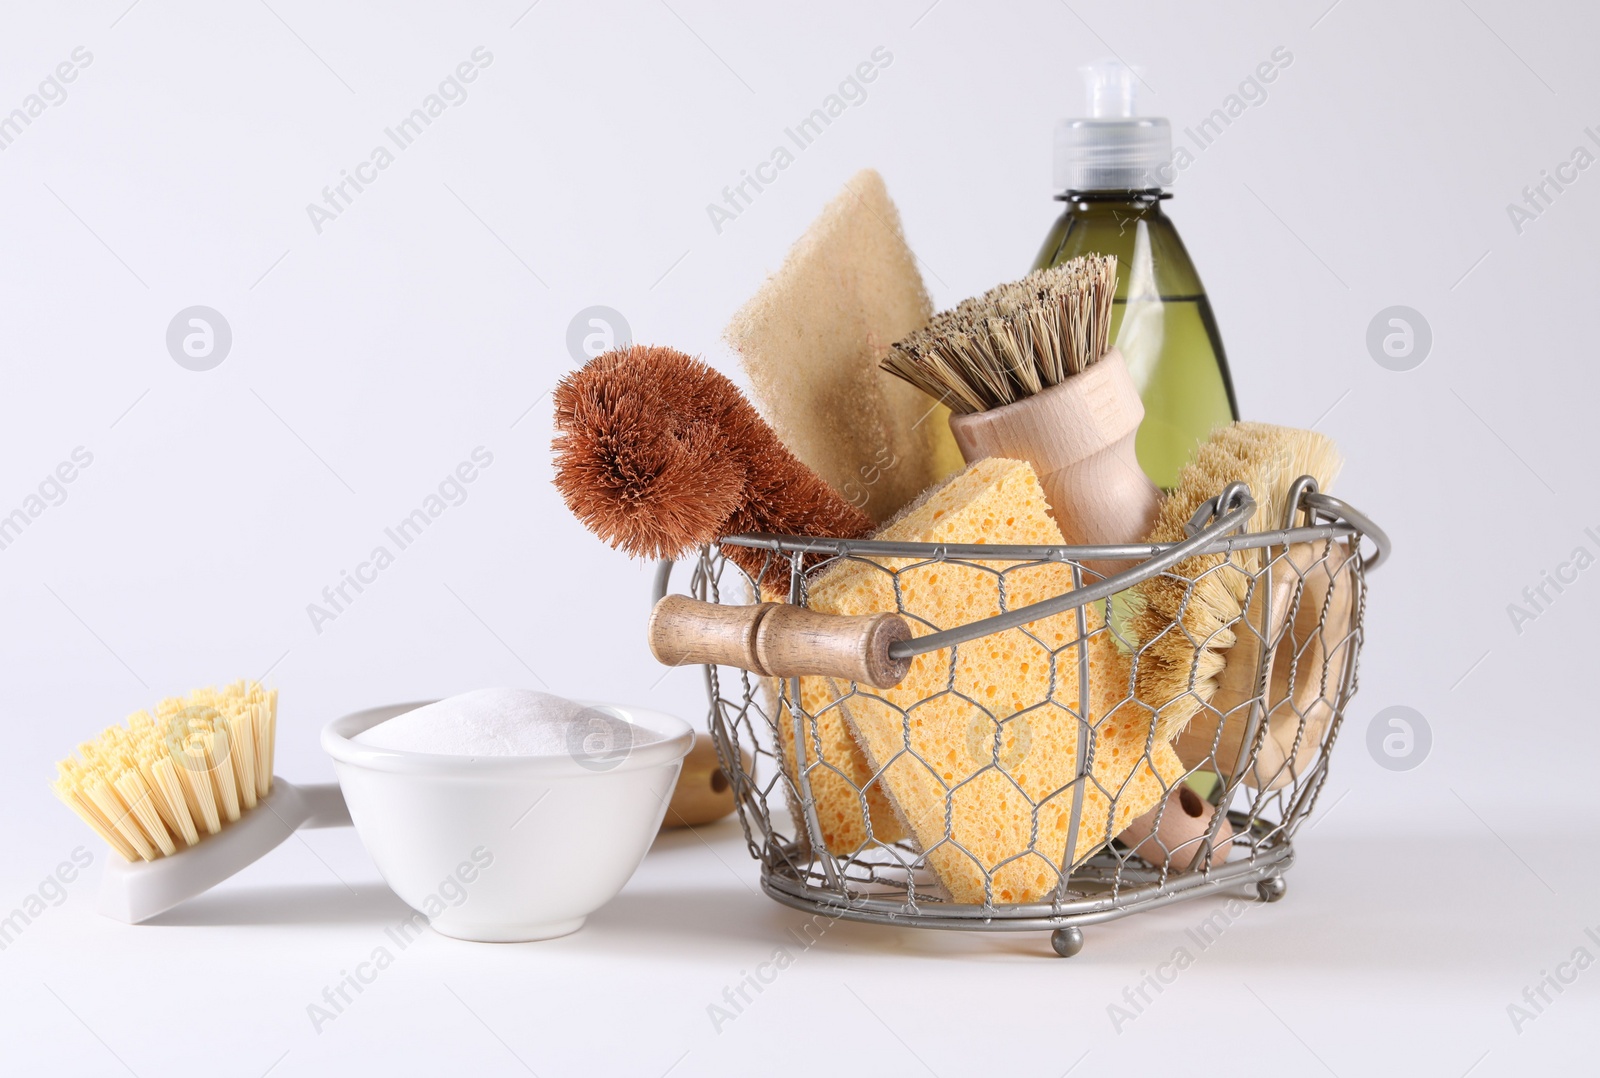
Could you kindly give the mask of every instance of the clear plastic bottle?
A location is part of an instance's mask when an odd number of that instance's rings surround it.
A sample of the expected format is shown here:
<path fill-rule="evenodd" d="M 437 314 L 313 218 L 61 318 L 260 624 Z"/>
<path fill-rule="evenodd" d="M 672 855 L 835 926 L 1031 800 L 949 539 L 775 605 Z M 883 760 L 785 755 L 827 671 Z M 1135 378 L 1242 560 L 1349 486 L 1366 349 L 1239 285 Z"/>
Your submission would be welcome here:
<path fill-rule="evenodd" d="M 1087 69 L 1090 118 L 1062 121 L 1055 134 L 1056 198 L 1067 205 L 1042 247 L 1034 268 L 1047 267 L 1087 253 L 1112 254 L 1118 258 L 1118 283 L 1111 338 L 1124 356 L 1147 412 L 1136 438 L 1141 466 L 1158 486 L 1172 488 L 1180 468 L 1213 429 L 1238 418 L 1237 404 L 1218 329 L 1201 281 L 1171 220 L 1163 213 L 1164 183 L 1171 180 L 1171 133 L 1166 118 L 1135 116 L 1135 76 L 1128 68 L 1112 62 Z"/>

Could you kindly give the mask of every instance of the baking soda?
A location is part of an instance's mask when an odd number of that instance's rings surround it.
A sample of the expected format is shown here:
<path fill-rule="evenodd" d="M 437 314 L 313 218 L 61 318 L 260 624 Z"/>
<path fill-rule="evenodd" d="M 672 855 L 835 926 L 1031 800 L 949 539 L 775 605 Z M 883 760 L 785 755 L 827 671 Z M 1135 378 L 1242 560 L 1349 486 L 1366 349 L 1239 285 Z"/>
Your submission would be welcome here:
<path fill-rule="evenodd" d="M 496 688 L 475 691 L 437 701 L 385 721 L 355 736 L 352 740 L 367 746 L 405 752 L 469 756 L 564 756 L 594 758 L 623 753 L 634 747 L 660 740 L 661 735 L 608 713 L 552 694 L 523 689 Z"/>

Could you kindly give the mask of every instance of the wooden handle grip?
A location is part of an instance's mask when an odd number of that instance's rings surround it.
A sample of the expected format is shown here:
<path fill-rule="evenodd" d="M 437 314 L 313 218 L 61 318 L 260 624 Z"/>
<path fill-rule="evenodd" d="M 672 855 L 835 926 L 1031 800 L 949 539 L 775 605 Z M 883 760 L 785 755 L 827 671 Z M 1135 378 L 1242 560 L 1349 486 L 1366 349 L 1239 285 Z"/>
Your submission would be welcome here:
<path fill-rule="evenodd" d="M 1123 439 L 1070 466 L 1040 474 L 1040 481 L 1068 545 L 1115 545 L 1140 542 L 1149 532 L 1159 510 L 1161 494 L 1139 466 L 1134 447 L 1134 436 L 1131 432 Z"/>
<path fill-rule="evenodd" d="M 912 635 L 906 620 L 893 613 L 855 616 L 825 614 L 789 604 L 773 603 L 737 606 L 708 603 L 680 595 L 668 595 L 655 605 L 648 626 L 649 645 L 656 659 L 666 665 L 715 664 L 736 666 L 764 676 L 829 676 L 887 689 L 899 684 L 909 670 L 910 659 L 891 659 L 888 648 Z"/>
<path fill-rule="evenodd" d="M 1027 460 L 1034 468 L 1068 545 L 1112 545 L 1141 542 L 1152 527 L 1160 504 L 1160 492 L 1145 475 L 1135 456 L 1135 435 L 1145 413 L 1120 353 L 1114 348 L 1089 368 L 1031 397 L 989 411 L 951 417 L 949 426 L 968 463 L 991 456 Z M 1107 572 L 1131 563 L 1100 567 Z"/>
<path fill-rule="evenodd" d="M 1236 642 L 1227 650 L 1213 699 L 1173 742 L 1185 766 L 1214 768 L 1228 776 L 1238 760 L 1255 698 L 1265 693 L 1268 729 L 1243 783 L 1255 789 L 1280 789 L 1302 775 L 1317 751 L 1343 676 L 1354 591 L 1348 543 L 1292 543 L 1275 566 L 1271 590 L 1259 584 L 1235 630 Z"/>

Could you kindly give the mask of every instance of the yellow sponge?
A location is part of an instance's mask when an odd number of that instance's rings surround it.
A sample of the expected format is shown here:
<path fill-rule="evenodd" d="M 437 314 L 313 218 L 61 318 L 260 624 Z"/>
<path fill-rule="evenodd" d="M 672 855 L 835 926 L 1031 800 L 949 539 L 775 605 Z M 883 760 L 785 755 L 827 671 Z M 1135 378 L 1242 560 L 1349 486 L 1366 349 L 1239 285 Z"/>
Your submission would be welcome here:
<path fill-rule="evenodd" d="M 1131 703 L 1130 667 L 1103 628 L 1099 610 L 1085 610 L 1086 644 L 1074 610 L 914 659 L 907 677 L 894 689 L 840 697 L 841 685 L 824 678 L 802 678 L 802 705 L 810 715 L 840 716 L 848 723 L 865 758 L 855 774 L 874 775 L 956 902 L 1005 904 L 1038 901 L 1056 888 L 1067 857 L 1080 863 L 1159 801 L 1185 771 L 1169 744 L 1152 738 L 1149 711 Z M 970 565 L 878 558 L 880 564 L 843 561 L 812 586 L 809 605 L 819 611 L 852 615 L 900 608 L 918 636 L 994 615 L 1052 597 L 1072 589 L 1071 568 L 1058 563 L 984 562 Z M 1032 468 L 1024 462 L 994 458 L 981 461 L 913 505 L 879 534 L 880 539 L 936 543 L 1055 545 L 1063 542 Z M 1070 833 L 1080 727 L 1079 658 L 1086 645 L 1091 675 L 1087 724 L 1094 732 L 1093 760 L 1076 835 Z M 820 816 L 833 820 L 836 838 L 864 831 L 859 797 L 841 780 L 845 801 L 814 784 Z"/>
<path fill-rule="evenodd" d="M 844 703 L 827 706 L 848 691 L 848 683 L 827 682 L 832 686 L 825 694 L 817 688 L 825 679 L 809 678 L 802 680 L 803 706 L 814 721 L 802 715 L 802 756 L 811 793 L 815 803 L 822 840 L 828 851 L 840 857 L 857 853 L 876 843 L 888 845 L 907 838 L 907 831 L 889 801 L 881 782 L 872 782 L 873 773 L 845 719 Z M 794 715 L 779 702 L 769 712 L 777 716 L 778 738 L 786 772 L 792 785 L 787 791 L 797 827 L 801 819 L 795 758 Z M 771 682 L 768 700 L 778 701 L 777 683 Z"/>

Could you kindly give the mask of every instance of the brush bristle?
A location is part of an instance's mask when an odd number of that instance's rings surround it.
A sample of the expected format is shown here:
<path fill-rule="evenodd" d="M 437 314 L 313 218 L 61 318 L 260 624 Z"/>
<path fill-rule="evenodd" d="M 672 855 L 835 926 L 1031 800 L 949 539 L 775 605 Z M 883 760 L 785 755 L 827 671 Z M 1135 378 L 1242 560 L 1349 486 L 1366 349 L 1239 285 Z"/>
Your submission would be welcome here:
<path fill-rule="evenodd" d="M 1251 584 L 1265 563 L 1266 553 L 1258 548 L 1190 558 L 1135 587 L 1125 628 L 1137 648 L 1136 696 L 1157 713 L 1157 734 L 1164 739 L 1174 738 L 1216 693 L 1218 679 L 1237 636 L 1232 627 L 1243 615 Z M 1245 482 L 1257 504 L 1247 530 L 1257 532 L 1282 528 L 1291 484 L 1302 475 L 1312 475 L 1325 492 L 1336 478 L 1343 462 L 1332 440 L 1316 432 L 1243 421 L 1217 430 L 1180 473 L 1178 486 L 1164 499 L 1148 542 L 1172 543 L 1187 538 L 1186 525 L 1201 505 L 1236 480 Z"/>
<path fill-rule="evenodd" d="M 1116 284 L 1115 256 L 1088 255 L 1033 273 L 1019 281 L 1004 284 L 935 316 L 927 326 L 894 345 L 880 366 L 962 413 L 985 411 L 1025 398 L 1063 381 L 1095 362 L 1106 353 Z"/>
<path fill-rule="evenodd" d="M 584 525 L 613 546 L 635 556 L 672 559 L 730 534 L 758 532 L 853 538 L 869 534 L 874 525 L 789 452 L 732 382 L 700 361 L 671 348 L 637 345 L 600 355 L 561 381 L 556 390 L 555 483 L 570 509 Z M 726 546 L 723 551 L 755 577 L 771 559 L 766 552 Z"/>
<path fill-rule="evenodd" d="M 131 715 L 127 727 L 111 726 L 95 739 L 79 746 L 79 756 L 60 761 L 53 791 L 127 861 L 151 861 L 194 845 L 205 834 L 215 834 L 271 792 L 277 693 L 241 679 L 219 691 L 207 686 L 184 697 L 163 698 L 153 716 L 145 710 Z"/>

